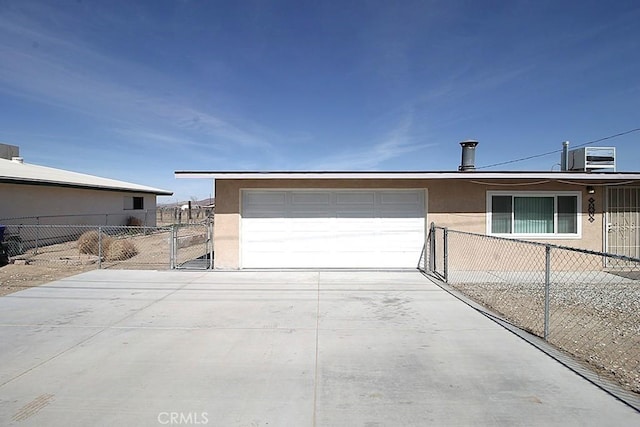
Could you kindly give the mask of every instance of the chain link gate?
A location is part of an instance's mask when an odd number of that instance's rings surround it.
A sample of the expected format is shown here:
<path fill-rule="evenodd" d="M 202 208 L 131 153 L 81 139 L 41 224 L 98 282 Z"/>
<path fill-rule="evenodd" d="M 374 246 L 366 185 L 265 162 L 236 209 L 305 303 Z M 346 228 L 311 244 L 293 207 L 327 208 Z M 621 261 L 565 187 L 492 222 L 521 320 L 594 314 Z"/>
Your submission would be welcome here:
<path fill-rule="evenodd" d="M 174 224 L 172 229 L 171 250 L 171 268 L 180 269 L 213 269 L 213 255 L 212 222 L 208 221 L 206 223 L 196 224 Z"/>

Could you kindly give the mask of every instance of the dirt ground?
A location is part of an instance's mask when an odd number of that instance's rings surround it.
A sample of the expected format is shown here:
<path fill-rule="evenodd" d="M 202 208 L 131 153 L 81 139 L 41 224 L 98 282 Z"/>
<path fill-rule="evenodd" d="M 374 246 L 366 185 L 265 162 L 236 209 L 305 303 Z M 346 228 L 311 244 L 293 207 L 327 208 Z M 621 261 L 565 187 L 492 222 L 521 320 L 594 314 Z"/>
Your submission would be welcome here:
<path fill-rule="evenodd" d="M 77 242 L 73 241 L 50 245 L 30 250 L 12 260 L 12 264 L 0 267 L 0 297 L 18 291 L 78 274 L 82 272 L 99 268 L 120 269 L 147 269 L 160 270 L 170 268 L 170 232 L 159 232 L 145 235 L 117 236 L 132 241 L 139 252 L 134 256 L 124 260 L 111 260 L 105 259 L 99 267 L 96 256 L 79 253 Z M 180 229 L 177 245 L 175 263 L 179 265 L 206 254 L 207 248 L 205 244 L 206 236 L 206 230 L 200 227 Z"/>
<path fill-rule="evenodd" d="M 65 268 L 55 265 L 40 265 L 36 264 L 30 265 L 22 265 L 10 264 L 0 268 L 0 296 L 7 295 L 25 289 L 78 274 L 96 268 L 92 266 L 66 266 Z"/>

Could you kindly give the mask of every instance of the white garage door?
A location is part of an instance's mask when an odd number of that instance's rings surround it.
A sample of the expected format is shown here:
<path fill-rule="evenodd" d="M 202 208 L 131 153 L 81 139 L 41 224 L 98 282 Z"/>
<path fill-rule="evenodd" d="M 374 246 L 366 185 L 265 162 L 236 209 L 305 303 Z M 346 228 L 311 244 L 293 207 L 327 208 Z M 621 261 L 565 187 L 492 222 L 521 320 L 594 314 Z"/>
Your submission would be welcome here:
<path fill-rule="evenodd" d="M 421 190 L 324 190 L 279 191 L 252 190 L 242 192 L 241 257 L 242 268 L 416 268 L 424 242 L 425 222 L 425 192 Z"/>

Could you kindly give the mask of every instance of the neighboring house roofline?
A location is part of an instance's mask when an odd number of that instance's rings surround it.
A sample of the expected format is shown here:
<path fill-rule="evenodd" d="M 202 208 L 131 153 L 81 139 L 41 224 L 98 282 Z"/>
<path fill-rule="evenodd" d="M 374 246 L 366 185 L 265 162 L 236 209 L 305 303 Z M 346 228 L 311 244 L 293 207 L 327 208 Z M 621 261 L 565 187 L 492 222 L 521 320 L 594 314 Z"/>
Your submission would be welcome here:
<path fill-rule="evenodd" d="M 640 172 L 541 172 L 519 171 L 483 172 L 474 171 L 469 172 L 435 171 L 352 171 L 270 171 L 266 172 L 254 171 L 175 171 L 175 177 L 197 179 L 207 178 L 220 179 L 254 179 L 258 180 L 279 179 L 459 179 L 463 180 L 502 179 L 541 179 L 557 181 L 562 180 L 603 181 L 640 181 Z"/>
<path fill-rule="evenodd" d="M 160 195 L 172 195 L 173 192 L 161 189 L 105 178 L 53 168 L 4 159 L 0 159 L 0 183 L 6 183 L 24 185 L 34 185 L 89 189 L 97 190 L 130 192 Z"/>
<path fill-rule="evenodd" d="M 39 180 L 8 179 L 4 177 L 0 177 L 0 183 L 6 184 L 27 185 L 67 188 L 86 189 L 100 191 L 118 191 L 128 193 L 137 193 L 146 194 L 165 195 L 169 196 L 173 194 L 172 192 L 162 190 L 150 191 L 139 189 L 112 187 L 91 185 L 73 184 L 69 183 L 51 182 Z"/>

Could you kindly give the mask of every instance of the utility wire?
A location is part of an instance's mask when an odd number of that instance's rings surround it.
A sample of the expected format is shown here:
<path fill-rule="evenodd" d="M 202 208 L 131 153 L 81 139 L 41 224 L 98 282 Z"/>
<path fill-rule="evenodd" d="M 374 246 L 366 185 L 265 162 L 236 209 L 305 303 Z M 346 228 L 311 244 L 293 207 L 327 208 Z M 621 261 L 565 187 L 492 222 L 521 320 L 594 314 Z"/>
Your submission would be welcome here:
<path fill-rule="evenodd" d="M 546 156 L 562 152 L 562 149 L 558 149 L 553 151 L 512 160 L 497 163 L 478 167 L 475 169 L 482 169 L 514 163 L 532 159 Z M 595 140 L 590 141 L 576 145 L 572 146 L 572 148 L 581 147 L 626 135 L 632 133 L 640 131 L 640 128 L 636 128 L 627 131 L 605 137 Z"/>

